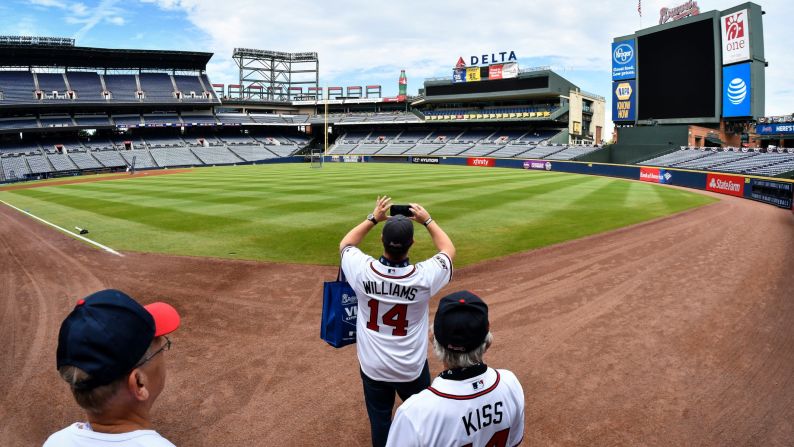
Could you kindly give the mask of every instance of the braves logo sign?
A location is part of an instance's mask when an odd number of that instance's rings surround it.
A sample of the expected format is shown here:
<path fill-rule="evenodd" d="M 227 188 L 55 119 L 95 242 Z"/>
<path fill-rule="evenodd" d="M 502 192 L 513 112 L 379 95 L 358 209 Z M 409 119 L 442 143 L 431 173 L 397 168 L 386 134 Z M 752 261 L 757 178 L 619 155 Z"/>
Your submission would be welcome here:
<path fill-rule="evenodd" d="M 700 11 L 697 2 L 693 0 L 691 0 L 683 4 L 672 8 L 663 7 L 660 11 L 660 17 L 659 24 L 661 24 L 691 16 L 698 15 Z"/>

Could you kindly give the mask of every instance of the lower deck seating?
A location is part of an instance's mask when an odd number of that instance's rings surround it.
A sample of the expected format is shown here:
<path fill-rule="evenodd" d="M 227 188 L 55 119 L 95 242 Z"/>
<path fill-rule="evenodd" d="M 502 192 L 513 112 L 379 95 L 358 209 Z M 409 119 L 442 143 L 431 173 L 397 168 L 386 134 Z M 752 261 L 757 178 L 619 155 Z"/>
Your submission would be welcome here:
<path fill-rule="evenodd" d="M 229 150 L 239 157 L 246 161 L 250 162 L 276 158 L 276 155 L 263 147 L 258 145 L 256 146 L 238 146 L 230 147 Z"/>

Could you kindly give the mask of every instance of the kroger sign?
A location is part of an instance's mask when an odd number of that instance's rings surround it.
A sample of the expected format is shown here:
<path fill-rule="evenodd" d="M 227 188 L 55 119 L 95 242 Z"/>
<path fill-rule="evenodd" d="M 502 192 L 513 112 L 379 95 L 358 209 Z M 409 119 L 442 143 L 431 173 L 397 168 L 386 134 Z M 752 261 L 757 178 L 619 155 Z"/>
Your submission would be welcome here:
<path fill-rule="evenodd" d="M 636 78 L 636 61 L 635 40 L 627 40 L 612 43 L 612 76 L 613 80 L 617 80 L 632 79 Z"/>

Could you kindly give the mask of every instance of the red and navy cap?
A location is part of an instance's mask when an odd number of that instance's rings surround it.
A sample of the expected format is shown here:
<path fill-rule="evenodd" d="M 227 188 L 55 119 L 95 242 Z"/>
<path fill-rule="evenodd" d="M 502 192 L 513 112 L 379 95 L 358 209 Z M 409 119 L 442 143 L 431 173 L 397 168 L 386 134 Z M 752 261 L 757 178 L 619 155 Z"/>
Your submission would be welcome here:
<path fill-rule="evenodd" d="M 143 306 L 121 291 L 109 289 L 97 292 L 78 301 L 76 306 L 63 322 L 60 329 L 57 351 L 57 368 L 64 366 L 75 366 L 89 374 L 91 378 L 74 386 L 80 389 L 89 389 L 108 384 L 122 377 L 134 368 L 136 364 L 143 356 L 155 338 L 172 332 L 180 326 L 180 316 L 174 308 L 166 303 L 158 302 Z"/>
<path fill-rule="evenodd" d="M 441 298 L 434 320 L 434 336 L 441 345 L 450 350 L 461 352 L 468 352 L 480 347 L 485 340 L 489 331 L 488 306 L 479 297 L 468 291 L 459 291 Z"/>

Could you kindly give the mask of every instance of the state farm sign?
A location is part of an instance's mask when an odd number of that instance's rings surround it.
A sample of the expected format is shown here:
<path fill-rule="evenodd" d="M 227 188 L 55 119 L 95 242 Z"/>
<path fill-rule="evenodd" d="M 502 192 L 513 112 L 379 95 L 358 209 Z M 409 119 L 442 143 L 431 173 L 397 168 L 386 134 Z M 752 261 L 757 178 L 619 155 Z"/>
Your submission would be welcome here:
<path fill-rule="evenodd" d="M 744 195 L 745 177 L 716 174 L 708 174 L 706 188 L 709 191 L 741 197 Z"/>
<path fill-rule="evenodd" d="M 749 29 L 748 10 L 744 9 L 728 15 L 721 17 L 722 49 L 722 53 L 723 65 L 725 65 L 750 59 L 750 50 Z"/>
<path fill-rule="evenodd" d="M 491 158 L 467 158 L 467 165 L 470 166 L 493 167 L 495 164 L 495 160 Z"/>

